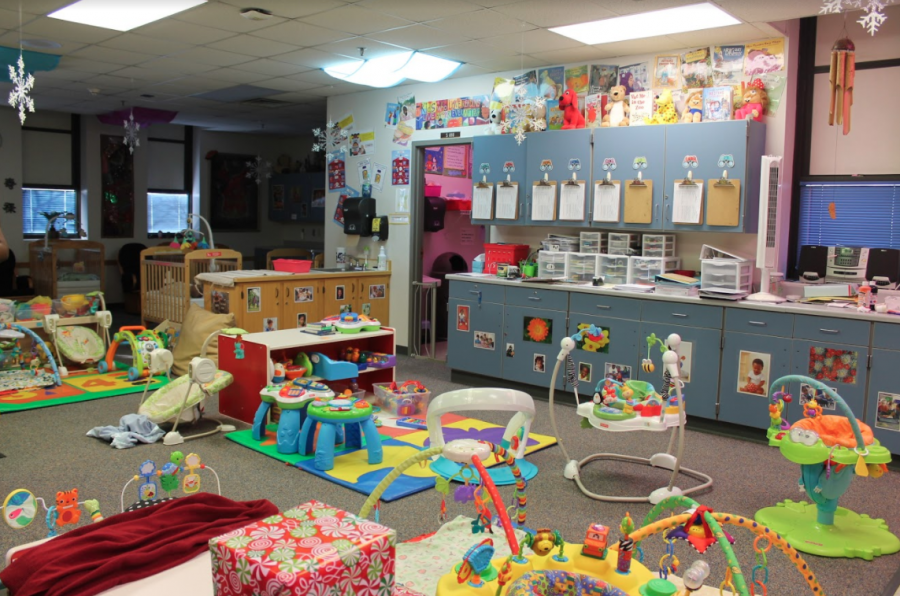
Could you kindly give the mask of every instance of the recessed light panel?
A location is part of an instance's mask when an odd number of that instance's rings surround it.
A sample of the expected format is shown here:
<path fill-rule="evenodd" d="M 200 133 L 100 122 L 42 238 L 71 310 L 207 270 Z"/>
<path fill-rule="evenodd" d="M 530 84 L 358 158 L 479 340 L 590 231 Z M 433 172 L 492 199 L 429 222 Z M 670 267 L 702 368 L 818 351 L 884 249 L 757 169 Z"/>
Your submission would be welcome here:
<path fill-rule="evenodd" d="M 127 31 L 164 18 L 205 3 L 208 0 L 80 0 L 75 3 L 49 14 L 49 17 L 87 25 L 121 31 Z"/>

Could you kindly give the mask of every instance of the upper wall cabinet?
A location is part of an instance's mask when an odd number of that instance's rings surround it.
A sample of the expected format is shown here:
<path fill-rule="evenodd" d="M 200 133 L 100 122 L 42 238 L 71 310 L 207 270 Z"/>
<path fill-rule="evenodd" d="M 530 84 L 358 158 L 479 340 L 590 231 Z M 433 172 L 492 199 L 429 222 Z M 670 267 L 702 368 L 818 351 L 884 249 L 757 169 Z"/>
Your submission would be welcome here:
<path fill-rule="evenodd" d="M 268 181 L 269 190 L 268 205 L 269 219 L 273 221 L 305 223 L 319 223 L 324 222 L 325 174 L 321 172 L 306 172 L 302 173 L 275 174 Z"/>
<path fill-rule="evenodd" d="M 743 120 L 667 125 L 666 130 L 666 176 L 664 190 L 665 229 L 676 231 L 757 232 L 758 224 L 759 184 L 761 161 L 765 143 L 765 126 L 761 123 Z M 702 187 L 700 196 L 701 208 L 695 220 L 693 210 L 687 209 L 682 201 L 691 197 L 688 192 L 676 198 L 676 186 L 686 179 L 689 171 L 694 183 Z M 723 173 L 727 173 L 727 180 L 723 180 Z M 677 223 L 689 220 L 693 223 Z"/>
<path fill-rule="evenodd" d="M 587 225 L 588 219 L 591 172 L 591 129 L 579 129 L 527 134 L 527 139 L 523 144 L 527 150 L 526 160 L 527 224 L 541 226 L 574 226 Z M 571 191 L 567 186 L 574 178 L 581 183 L 581 190 Z M 580 204 L 575 204 L 580 199 Z"/>
<path fill-rule="evenodd" d="M 526 145 L 517 143 L 513 135 L 485 135 L 473 138 L 473 183 L 477 185 L 485 181 L 490 187 L 492 207 L 488 210 L 475 208 L 475 202 L 479 199 L 473 194 L 473 204 L 472 219 L 473 223 L 494 225 L 525 224 L 526 184 Z"/>

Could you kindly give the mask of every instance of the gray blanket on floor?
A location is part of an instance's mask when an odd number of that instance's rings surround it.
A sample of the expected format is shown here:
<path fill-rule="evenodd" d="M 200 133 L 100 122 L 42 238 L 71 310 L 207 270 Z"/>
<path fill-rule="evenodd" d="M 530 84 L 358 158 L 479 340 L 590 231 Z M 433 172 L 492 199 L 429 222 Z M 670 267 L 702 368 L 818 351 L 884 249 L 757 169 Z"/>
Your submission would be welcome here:
<path fill-rule="evenodd" d="M 111 441 L 111 446 L 120 449 L 130 448 L 139 443 L 154 443 L 164 436 L 166 433 L 144 415 L 136 414 L 128 414 L 121 418 L 118 426 L 104 426 L 96 427 L 87 432 L 87 436 L 101 439 L 107 441 Z"/>

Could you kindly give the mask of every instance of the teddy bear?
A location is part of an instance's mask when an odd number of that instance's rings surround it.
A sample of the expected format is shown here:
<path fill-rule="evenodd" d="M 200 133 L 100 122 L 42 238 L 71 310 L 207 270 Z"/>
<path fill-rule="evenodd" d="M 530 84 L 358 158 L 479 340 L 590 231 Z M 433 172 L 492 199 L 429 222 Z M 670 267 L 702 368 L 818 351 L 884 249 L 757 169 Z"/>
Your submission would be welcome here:
<path fill-rule="evenodd" d="M 763 82 L 759 79 L 755 79 L 749 85 L 743 93 L 741 106 L 734 111 L 734 119 L 745 119 L 749 120 L 762 121 L 762 117 L 768 105 L 769 101 Z"/>
<path fill-rule="evenodd" d="M 682 122 L 687 123 L 702 122 L 703 102 L 701 92 L 693 92 L 688 98 L 685 105 L 685 108 L 682 114 Z"/>
<path fill-rule="evenodd" d="M 485 134 L 492 135 L 501 134 L 501 119 L 502 113 L 501 109 L 491 109 L 489 117 L 488 128 Z"/>
<path fill-rule="evenodd" d="M 645 116 L 643 120 L 645 124 L 670 124 L 678 122 L 678 116 L 674 106 L 674 101 L 670 90 L 666 89 L 661 92 L 655 99 L 657 110 L 651 119 Z"/>
<path fill-rule="evenodd" d="M 559 99 L 559 108 L 564 111 L 564 123 L 561 129 L 576 129 L 585 128 L 585 118 L 578 106 L 578 98 L 576 92 L 570 88 L 565 91 Z"/>
<path fill-rule="evenodd" d="M 611 87 L 609 94 L 609 101 L 605 107 L 606 114 L 603 117 L 601 125 L 603 127 L 630 126 L 630 121 L 629 117 L 630 108 L 626 100 L 626 88 L 621 85 Z"/>

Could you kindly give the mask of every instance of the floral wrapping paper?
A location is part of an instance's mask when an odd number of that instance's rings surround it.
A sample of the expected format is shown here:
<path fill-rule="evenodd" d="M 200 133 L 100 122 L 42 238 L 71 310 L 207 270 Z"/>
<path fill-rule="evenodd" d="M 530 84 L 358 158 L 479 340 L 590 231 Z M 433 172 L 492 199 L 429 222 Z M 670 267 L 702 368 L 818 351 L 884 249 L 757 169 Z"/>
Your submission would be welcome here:
<path fill-rule="evenodd" d="M 395 532 L 387 527 L 351 514 L 317 501 L 310 502 L 210 540 L 215 591 L 218 596 L 392 596 L 394 589 L 395 557 Z"/>

